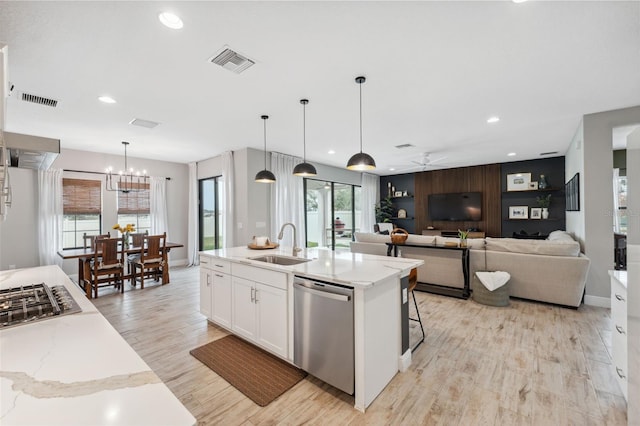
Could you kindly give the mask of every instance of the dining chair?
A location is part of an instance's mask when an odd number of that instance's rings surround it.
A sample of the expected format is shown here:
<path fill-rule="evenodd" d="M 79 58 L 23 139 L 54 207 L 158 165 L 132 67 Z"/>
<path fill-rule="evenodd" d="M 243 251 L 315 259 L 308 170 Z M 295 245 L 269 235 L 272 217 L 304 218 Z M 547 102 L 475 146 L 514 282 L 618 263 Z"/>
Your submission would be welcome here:
<path fill-rule="evenodd" d="M 132 233 L 130 234 L 132 247 L 142 247 L 144 244 L 144 237 L 149 235 L 148 229 L 144 232 Z M 127 275 L 133 270 L 133 263 L 137 262 L 140 258 L 140 253 L 131 253 L 127 255 Z M 133 276 L 130 283 L 135 286 L 136 282 Z"/>
<path fill-rule="evenodd" d="M 96 249 L 95 248 L 95 243 L 96 239 L 99 239 L 110 238 L 110 234 L 109 233 L 96 235 L 96 234 L 89 235 L 88 236 L 86 232 L 84 233 L 83 234 L 83 247 L 85 250 L 90 248 L 92 250 Z"/>
<path fill-rule="evenodd" d="M 153 276 L 157 282 L 159 276 L 164 277 L 163 271 L 165 267 L 168 267 L 167 263 L 166 246 L 166 232 L 158 235 L 148 235 L 144 237 L 142 250 L 139 259 L 133 263 L 134 271 L 132 275 L 132 283 L 139 279 L 142 290 L 144 287 L 144 282 L 145 276 L 149 277 Z M 165 284 L 163 277 L 162 284 Z M 138 276 L 138 270 L 140 270 L 140 274 Z"/>
<path fill-rule="evenodd" d="M 89 276 L 87 282 L 93 288 L 94 298 L 98 298 L 98 288 L 113 285 L 123 293 L 124 289 L 123 277 L 124 273 L 124 252 L 123 237 L 118 238 L 111 238 L 95 239 L 95 247 Z"/>

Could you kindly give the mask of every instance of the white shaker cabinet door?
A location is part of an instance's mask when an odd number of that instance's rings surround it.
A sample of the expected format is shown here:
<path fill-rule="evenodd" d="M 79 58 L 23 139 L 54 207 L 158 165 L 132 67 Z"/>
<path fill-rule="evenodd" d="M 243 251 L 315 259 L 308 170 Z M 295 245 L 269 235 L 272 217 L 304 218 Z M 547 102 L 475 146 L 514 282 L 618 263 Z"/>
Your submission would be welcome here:
<path fill-rule="evenodd" d="M 217 324 L 227 328 L 231 330 L 232 294 L 232 279 L 230 275 L 222 273 L 216 271 L 212 271 L 213 278 L 212 295 L 212 300 L 211 304 L 212 308 L 212 320 Z"/>
<path fill-rule="evenodd" d="M 232 330 L 237 334 L 250 340 L 256 341 L 256 333 L 255 296 L 255 283 L 246 279 L 236 277 L 232 277 L 232 305 L 233 303 L 232 314 L 233 318 L 232 325 Z"/>
<path fill-rule="evenodd" d="M 211 305 L 212 285 L 212 271 L 206 268 L 200 267 L 200 312 L 208 318 L 211 319 L 212 317 Z"/>
<path fill-rule="evenodd" d="M 258 332 L 258 343 L 267 349 L 283 357 L 287 356 L 287 291 L 255 282 L 256 290 L 256 301 Z"/>

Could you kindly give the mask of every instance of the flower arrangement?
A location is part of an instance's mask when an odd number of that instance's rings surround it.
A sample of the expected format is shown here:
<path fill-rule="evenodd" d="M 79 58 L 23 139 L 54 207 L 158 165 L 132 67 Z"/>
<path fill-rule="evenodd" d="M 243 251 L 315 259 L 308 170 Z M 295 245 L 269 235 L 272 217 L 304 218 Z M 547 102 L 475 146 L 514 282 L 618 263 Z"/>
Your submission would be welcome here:
<path fill-rule="evenodd" d="M 469 231 L 463 231 L 459 229 L 458 230 L 458 235 L 461 240 L 466 240 L 468 237 Z"/>
<path fill-rule="evenodd" d="M 548 208 L 550 204 L 551 200 L 551 194 L 547 194 L 546 196 L 540 196 L 536 197 L 536 201 L 539 207 L 546 208 Z"/>
<path fill-rule="evenodd" d="M 119 224 L 115 224 L 112 228 L 112 229 L 117 230 L 122 233 L 124 234 L 132 232 L 135 232 L 135 224 L 127 224 L 123 227 Z"/>

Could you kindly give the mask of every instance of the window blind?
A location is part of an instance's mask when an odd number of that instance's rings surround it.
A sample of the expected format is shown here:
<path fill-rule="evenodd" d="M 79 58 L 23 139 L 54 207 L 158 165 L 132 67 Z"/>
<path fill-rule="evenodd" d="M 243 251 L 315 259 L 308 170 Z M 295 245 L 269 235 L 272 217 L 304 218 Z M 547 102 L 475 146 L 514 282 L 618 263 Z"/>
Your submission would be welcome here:
<path fill-rule="evenodd" d="M 63 178 L 63 214 L 101 214 L 101 181 L 80 179 Z"/>
<path fill-rule="evenodd" d="M 132 186 L 135 189 L 143 189 L 139 192 L 130 192 L 126 193 L 122 192 L 118 192 L 118 214 L 150 214 L 149 189 L 149 184 L 137 183 L 133 183 Z"/>

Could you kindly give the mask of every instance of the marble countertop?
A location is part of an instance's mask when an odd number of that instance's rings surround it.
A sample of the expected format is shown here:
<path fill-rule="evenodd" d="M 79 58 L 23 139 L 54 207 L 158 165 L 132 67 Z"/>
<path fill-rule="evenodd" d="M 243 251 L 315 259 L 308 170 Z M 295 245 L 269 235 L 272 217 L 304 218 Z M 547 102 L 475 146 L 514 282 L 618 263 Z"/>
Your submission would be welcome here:
<path fill-rule="evenodd" d="M 615 279 L 619 282 L 626 288 L 627 288 L 627 271 L 625 270 L 609 270 L 609 275 Z"/>
<path fill-rule="evenodd" d="M 334 250 L 318 248 L 303 249 L 296 257 L 311 260 L 295 265 L 280 265 L 267 263 L 251 259 L 265 255 L 276 255 L 292 257 L 292 247 L 279 247 L 274 249 L 254 250 L 247 247 L 234 247 L 200 252 L 203 255 L 212 256 L 248 264 L 258 267 L 289 272 L 311 278 L 357 287 L 368 287 L 376 284 L 395 274 L 402 276 L 407 275 L 411 269 L 423 265 L 423 261 L 419 259 L 400 258 L 356 253 L 352 253 L 348 250 Z"/>
<path fill-rule="evenodd" d="M 50 286 L 64 285 L 82 309 L 81 313 L 66 315 L 0 330 L 0 425 L 105 425 L 109 424 L 128 425 L 194 425 L 197 421 L 158 377 L 99 312 L 78 287 L 56 265 L 16 270 L 0 271 L 0 289 L 43 282 Z"/>

